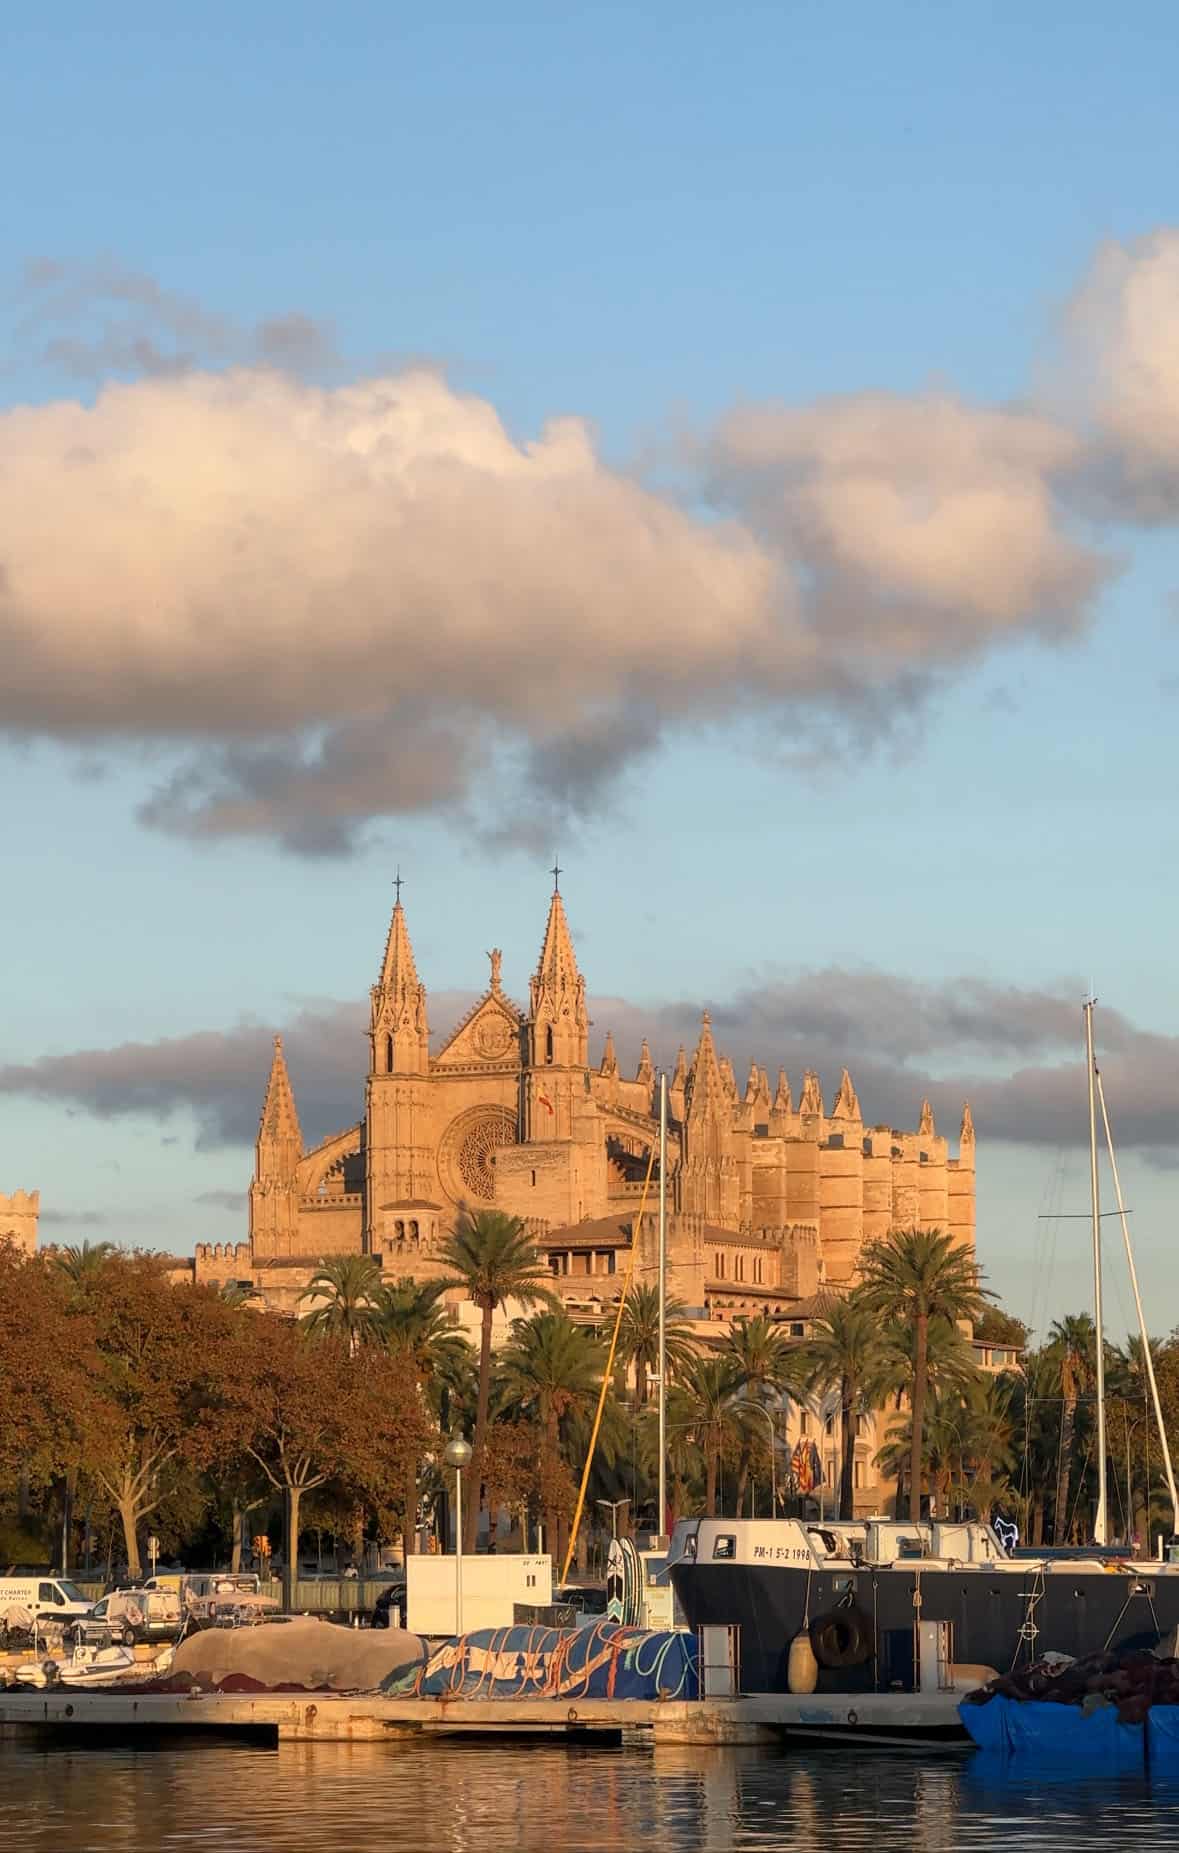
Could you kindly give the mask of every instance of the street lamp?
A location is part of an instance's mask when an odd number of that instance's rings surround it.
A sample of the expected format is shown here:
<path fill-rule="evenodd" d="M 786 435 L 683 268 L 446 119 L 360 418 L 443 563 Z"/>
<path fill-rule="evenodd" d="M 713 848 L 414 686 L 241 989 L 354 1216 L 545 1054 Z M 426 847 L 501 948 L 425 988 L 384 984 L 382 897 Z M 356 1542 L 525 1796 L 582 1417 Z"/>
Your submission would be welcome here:
<path fill-rule="evenodd" d="M 771 1516 L 776 1517 L 776 1458 L 775 1454 L 776 1432 L 771 1411 L 765 1404 L 749 1399 L 742 1399 L 738 1406 L 742 1409 L 757 1410 L 768 1422 L 770 1433 L 771 1499 Z"/>
<path fill-rule="evenodd" d="M 599 1506 L 605 1507 L 611 1511 L 612 1531 L 612 1538 L 616 1539 L 618 1534 L 617 1529 L 617 1512 L 630 1504 L 629 1496 L 616 1501 L 611 1501 L 604 1499 L 598 1499 L 595 1503 Z"/>
<path fill-rule="evenodd" d="M 448 1465 L 455 1469 L 456 1499 L 456 1532 L 455 1536 L 456 1556 L 455 1584 L 456 1598 L 456 1636 L 462 1635 L 462 1570 L 463 1548 L 462 1481 L 462 1471 L 472 1460 L 472 1448 L 461 1435 L 456 1435 L 446 1445 L 444 1457 Z"/>

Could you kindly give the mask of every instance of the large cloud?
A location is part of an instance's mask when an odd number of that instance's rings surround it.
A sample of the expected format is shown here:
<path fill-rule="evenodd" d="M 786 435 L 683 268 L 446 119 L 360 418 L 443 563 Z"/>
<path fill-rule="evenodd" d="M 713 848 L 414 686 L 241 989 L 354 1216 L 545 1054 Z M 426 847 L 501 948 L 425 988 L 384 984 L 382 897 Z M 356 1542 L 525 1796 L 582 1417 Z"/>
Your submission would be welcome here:
<path fill-rule="evenodd" d="M 1066 394 L 1082 409 L 1090 432 L 1082 479 L 1106 511 L 1148 522 L 1172 520 L 1179 514 L 1179 230 L 1164 228 L 1126 244 L 1111 240 L 1101 244 L 1068 306 L 1065 321 Z"/>
<path fill-rule="evenodd" d="M 766 410 L 733 416 L 710 451 L 711 487 L 733 518 L 691 512 L 604 464 L 579 419 L 555 419 L 532 442 L 515 442 L 491 405 L 422 370 L 328 389 L 254 366 L 173 372 L 107 387 L 90 406 L 69 400 L 0 414 L 0 730 L 76 742 L 153 743 L 169 762 L 142 815 L 153 825 L 188 834 L 272 834 L 305 851 L 340 850 L 372 815 L 442 808 L 544 827 L 546 806 L 565 813 L 599 801 L 610 778 L 677 724 L 756 712 L 789 729 L 815 714 L 851 717 L 859 727 L 920 694 L 937 674 L 1021 633 L 1070 630 L 1080 624 L 1100 568 L 1057 524 L 1051 477 L 1070 460 L 1070 440 L 1051 424 L 1020 414 L 974 412 L 950 400 L 848 402 L 794 413 Z"/>
<path fill-rule="evenodd" d="M 867 1122 L 912 1127 L 923 1094 L 931 1096 L 943 1131 L 955 1135 L 962 1101 L 970 1098 L 981 1141 L 1080 1146 L 1088 1139 L 1079 983 L 1064 982 L 1052 990 L 1021 989 L 969 978 L 929 986 L 881 972 L 836 969 L 767 978 L 732 997 L 648 1005 L 609 996 L 591 999 L 598 1040 L 611 1027 L 624 1065 L 636 1061 L 641 1036 L 650 1036 L 656 1059 L 672 1065 L 678 1043 L 695 1046 L 702 1000 L 710 1005 L 719 1045 L 733 1059 L 742 1088 L 750 1061 L 787 1067 L 797 1095 L 803 1068 L 817 1067 L 829 1101 L 844 1065 L 851 1066 Z M 0 1093 L 31 1096 L 103 1117 L 192 1115 L 201 1146 L 248 1145 L 256 1133 L 275 1027 L 282 1029 L 305 1137 L 313 1141 L 357 1118 L 362 1108 L 364 1010 L 353 1003 L 306 1006 L 283 1025 L 250 1024 L 151 1043 L 82 1050 L 0 1070 Z M 1100 1050 L 1118 1140 L 1166 1163 L 1179 1145 L 1179 1038 L 1142 1031 L 1115 1010 L 1099 1012 Z M 471 1001 L 461 992 L 431 994 L 431 1020 L 443 1035 Z"/>
<path fill-rule="evenodd" d="M 813 593 L 810 621 L 820 630 L 827 654 L 844 649 L 849 676 L 906 660 L 916 669 L 937 667 L 1005 634 L 1035 629 L 1050 636 L 1074 629 L 1099 576 L 1093 555 L 1064 532 L 1052 485 L 1077 460 L 1080 442 L 1062 426 L 1029 412 L 972 407 L 948 393 L 909 398 L 866 393 L 801 408 L 753 404 L 725 418 L 709 447 L 710 481 L 719 502 L 742 509 L 766 538 L 805 564 Z"/>

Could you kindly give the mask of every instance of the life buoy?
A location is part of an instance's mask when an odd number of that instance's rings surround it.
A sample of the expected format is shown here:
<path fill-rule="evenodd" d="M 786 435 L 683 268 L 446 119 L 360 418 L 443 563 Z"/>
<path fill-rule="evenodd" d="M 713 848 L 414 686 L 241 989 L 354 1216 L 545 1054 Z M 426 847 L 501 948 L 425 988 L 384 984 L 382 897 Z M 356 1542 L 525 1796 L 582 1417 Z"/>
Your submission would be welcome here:
<path fill-rule="evenodd" d="M 873 1644 L 871 1620 L 859 1607 L 851 1605 L 836 1609 L 815 1618 L 810 1625 L 810 1640 L 815 1657 L 821 1666 L 831 1669 L 847 1668 L 861 1665 L 871 1657 Z"/>

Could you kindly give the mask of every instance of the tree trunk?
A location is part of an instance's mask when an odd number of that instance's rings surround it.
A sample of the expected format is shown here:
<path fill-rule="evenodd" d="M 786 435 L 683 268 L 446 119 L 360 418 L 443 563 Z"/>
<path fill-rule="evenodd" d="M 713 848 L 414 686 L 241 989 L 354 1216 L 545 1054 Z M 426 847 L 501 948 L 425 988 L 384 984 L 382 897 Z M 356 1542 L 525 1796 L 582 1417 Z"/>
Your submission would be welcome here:
<path fill-rule="evenodd" d="M 468 1482 L 470 1496 L 464 1515 L 464 1530 L 463 1549 L 466 1554 L 474 1553 L 481 1501 L 482 1468 L 488 1422 L 491 1368 L 493 1307 L 487 1304 L 482 1309 L 480 1352 L 475 1432 L 473 1440 L 473 1457 Z"/>
<path fill-rule="evenodd" d="M 926 1393 L 928 1339 L 928 1315 L 919 1312 L 916 1319 L 914 1371 L 912 1395 L 912 1440 L 909 1471 L 909 1517 L 911 1523 L 919 1523 L 921 1518 L 922 1469 L 923 1461 L 923 1430 Z"/>
<path fill-rule="evenodd" d="M 1043 1545 L 1044 1521 L 1044 1500 L 1042 1491 L 1038 1491 L 1033 1501 L 1031 1516 L 1031 1544 L 1036 1547 Z"/>
<path fill-rule="evenodd" d="M 302 1488 L 293 1484 L 286 1488 L 286 1526 L 284 1584 L 284 1607 L 289 1613 L 294 1609 L 298 1571 L 299 1516 Z"/>
<path fill-rule="evenodd" d="M 403 1493 L 405 1508 L 403 1523 L 403 1555 L 407 1558 L 417 1552 L 417 1528 L 418 1490 L 417 1461 L 407 1463 Z"/>
<path fill-rule="evenodd" d="M 129 1496 L 118 1499 L 118 1509 L 123 1530 L 129 1577 L 136 1578 L 142 1575 L 142 1569 L 137 1532 L 138 1507 L 134 1499 Z"/>
<path fill-rule="evenodd" d="M 1065 1544 L 1069 1518 L 1069 1500 L 1071 1488 L 1071 1461 L 1075 1429 L 1076 1399 L 1075 1394 L 1065 1394 L 1062 1409 L 1060 1450 L 1053 1531 L 1053 1544 Z"/>
<path fill-rule="evenodd" d="M 235 1501 L 232 1506 L 231 1533 L 231 1573 L 236 1574 L 240 1572 L 242 1567 L 244 1530 L 246 1514 L 244 1508 Z"/>
<path fill-rule="evenodd" d="M 740 1519 L 743 1515 L 743 1506 L 749 1479 L 749 1462 L 743 1453 L 741 1460 L 738 1475 L 736 1494 L 735 1516 Z"/>
<path fill-rule="evenodd" d="M 706 1517 L 716 1518 L 717 1458 L 716 1450 L 710 1447 L 707 1451 L 706 1462 L 706 1480 L 705 1497 Z"/>
<path fill-rule="evenodd" d="M 841 1382 L 841 1428 L 842 1451 L 839 1515 L 842 1522 L 854 1519 L 854 1475 L 855 1441 L 854 1387 L 850 1379 L 845 1376 Z"/>

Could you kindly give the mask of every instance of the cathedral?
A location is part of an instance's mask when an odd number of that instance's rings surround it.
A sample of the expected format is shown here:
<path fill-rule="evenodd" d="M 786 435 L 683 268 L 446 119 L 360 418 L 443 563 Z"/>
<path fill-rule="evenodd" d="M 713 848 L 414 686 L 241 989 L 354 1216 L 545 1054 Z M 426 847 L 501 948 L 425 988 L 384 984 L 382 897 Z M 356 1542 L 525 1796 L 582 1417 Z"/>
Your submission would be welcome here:
<path fill-rule="evenodd" d="M 427 991 L 418 974 L 399 885 L 378 980 L 372 988 L 363 1116 L 307 1150 L 280 1038 L 276 1038 L 249 1189 L 249 1243 L 198 1245 L 196 1279 L 253 1287 L 269 1304 L 289 1310 L 323 1258 L 362 1253 L 378 1258 L 386 1277 L 436 1278 L 446 1272 L 439 1252 L 461 1211 L 495 1207 L 525 1221 L 571 1314 L 589 1319 L 617 1294 L 636 1244 L 635 1279 L 654 1282 L 657 1265 L 658 1078 L 646 1040 L 634 1076 L 622 1076 L 610 1034 L 600 1064 L 590 1067 L 588 1000 L 559 888 L 555 886 L 526 1008 L 503 991 L 500 951 L 491 951 L 488 988 L 432 1054 Z M 951 1157 L 926 1100 L 915 1132 L 867 1124 L 847 1070 L 827 1111 L 816 1073 L 805 1073 L 796 1100 L 785 1071 L 752 1065 L 743 1093 L 704 1013 L 694 1052 L 680 1048 L 668 1086 L 668 1291 L 697 1321 L 763 1313 L 788 1319 L 825 1287 L 851 1284 L 862 1245 L 898 1226 L 933 1226 L 974 1247 L 974 1135 L 968 1107 L 963 1113 L 957 1157 Z M 643 1210 L 644 1185 L 654 1151 L 654 1174 Z"/>

